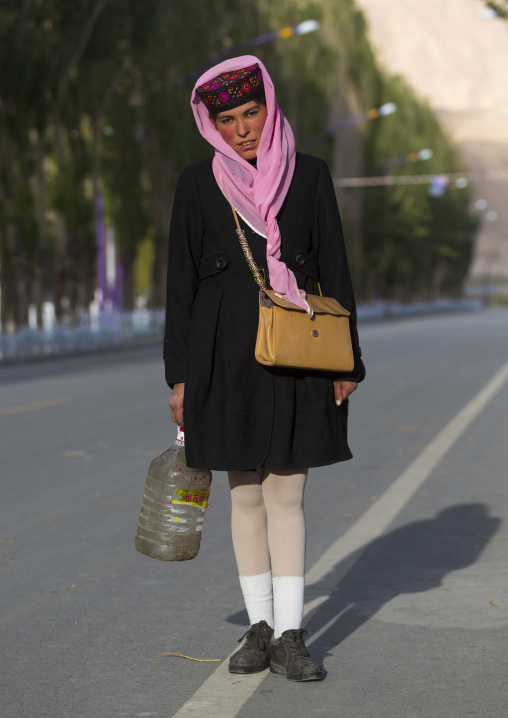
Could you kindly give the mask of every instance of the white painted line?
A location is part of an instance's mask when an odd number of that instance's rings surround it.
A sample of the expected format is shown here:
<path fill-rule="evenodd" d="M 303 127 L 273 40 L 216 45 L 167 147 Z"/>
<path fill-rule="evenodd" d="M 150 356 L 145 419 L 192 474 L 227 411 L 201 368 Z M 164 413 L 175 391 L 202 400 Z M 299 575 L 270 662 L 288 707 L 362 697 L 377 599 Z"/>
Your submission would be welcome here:
<path fill-rule="evenodd" d="M 306 580 L 311 593 L 313 584 L 321 580 L 334 569 L 333 582 L 341 581 L 358 560 L 370 543 L 381 535 L 423 484 L 450 449 L 508 380 L 508 361 L 458 414 L 453 418 L 385 492 L 342 537 L 333 544 L 307 573 Z M 231 674 L 228 671 L 229 655 L 173 717 L 193 716 L 197 718 L 234 718 L 266 677 L 269 671 L 247 676 Z M 326 594 L 314 598 L 305 604 L 305 617 L 330 597 Z M 341 571 L 334 570 L 339 562 Z"/>
<path fill-rule="evenodd" d="M 268 674 L 268 670 L 256 674 L 246 675 L 228 673 L 229 655 L 216 670 L 200 687 L 178 712 L 174 714 L 174 718 L 180 718 L 184 716 L 192 716 L 196 718 L 234 718 L 263 681 Z"/>
<path fill-rule="evenodd" d="M 319 581 L 341 561 L 345 561 L 339 574 L 334 572 L 334 580 L 340 580 L 360 557 L 367 544 L 381 535 L 425 481 L 455 443 L 508 380 L 508 361 L 456 416 L 452 419 L 373 505 L 369 508 L 351 528 L 327 550 L 306 575 L 306 582 L 310 585 Z"/>
<path fill-rule="evenodd" d="M 331 619 L 316 632 L 313 632 L 311 637 L 306 641 L 306 645 L 308 648 L 321 637 L 321 636 L 325 634 L 328 629 L 340 619 L 340 617 L 356 605 L 354 603 L 350 603 L 343 609 L 338 613 L 334 614 Z M 310 609 L 306 609 L 306 613 L 308 613 Z"/>

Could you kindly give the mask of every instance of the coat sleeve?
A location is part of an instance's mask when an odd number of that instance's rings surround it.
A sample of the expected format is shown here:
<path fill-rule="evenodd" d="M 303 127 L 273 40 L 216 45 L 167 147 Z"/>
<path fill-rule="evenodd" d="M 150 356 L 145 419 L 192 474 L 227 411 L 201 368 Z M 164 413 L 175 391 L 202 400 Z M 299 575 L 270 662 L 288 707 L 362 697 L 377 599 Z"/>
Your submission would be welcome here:
<path fill-rule="evenodd" d="M 172 388 L 174 384 L 186 381 L 188 336 L 191 316 L 198 287 L 198 269 L 204 231 L 196 177 L 192 167 L 188 167 L 181 175 L 175 192 L 169 238 L 164 349 L 165 376 L 167 384 Z"/>
<path fill-rule="evenodd" d="M 354 358 L 354 367 L 352 372 L 345 372 L 337 373 L 333 378 L 337 380 L 363 381 L 365 374 L 358 334 L 356 308 L 352 283 L 345 248 L 342 227 L 333 182 L 327 166 L 324 162 L 320 166 L 316 199 L 315 234 L 313 243 L 320 269 L 320 281 L 323 295 L 333 297 L 346 309 L 350 312 L 350 327 Z"/>

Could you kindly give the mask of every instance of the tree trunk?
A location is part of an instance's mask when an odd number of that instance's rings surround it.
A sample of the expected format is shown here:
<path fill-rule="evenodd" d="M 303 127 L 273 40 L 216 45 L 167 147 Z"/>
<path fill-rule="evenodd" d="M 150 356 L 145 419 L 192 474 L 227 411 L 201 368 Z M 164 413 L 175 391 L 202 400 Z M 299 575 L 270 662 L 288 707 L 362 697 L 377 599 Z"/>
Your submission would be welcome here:
<path fill-rule="evenodd" d="M 14 277 L 12 265 L 9 259 L 8 253 L 5 250 L 2 255 L 0 271 L 1 293 L 1 320 L 2 332 L 13 332 L 15 329 L 15 294 Z"/>
<path fill-rule="evenodd" d="M 173 198 L 170 194 L 173 176 L 173 169 L 171 163 L 165 156 L 156 136 L 154 132 L 146 139 L 149 144 L 148 155 L 148 174 L 150 186 L 150 194 L 151 210 L 154 226 L 154 260 L 152 270 L 152 291 L 150 299 L 150 307 L 159 308 L 165 306 L 167 262 L 167 240 L 171 215 Z"/>
<path fill-rule="evenodd" d="M 68 250 L 69 246 L 67 226 L 64 216 L 58 212 L 56 224 L 56 241 L 54 263 L 53 301 L 55 306 L 55 312 L 57 319 L 61 319 L 63 303 L 62 300 L 67 294 L 67 278 L 69 274 Z M 55 155 L 57 169 L 59 177 L 65 177 L 64 142 L 64 137 L 65 129 L 57 116 L 54 121 Z"/>
<path fill-rule="evenodd" d="M 48 243 L 48 238 L 46 218 L 47 206 L 46 177 L 44 162 L 45 158 L 44 153 L 43 138 L 40 131 L 35 130 L 35 183 L 34 192 L 36 216 L 39 229 L 40 243 L 43 251 L 38 256 L 42 258 L 46 257 L 46 250 Z M 31 303 L 35 304 L 37 312 L 37 325 L 41 327 L 42 319 L 43 286 L 42 285 L 45 272 L 44 262 L 38 262 L 34 268 L 35 274 L 31 299 Z"/>
<path fill-rule="evenodd" d="M 18 232 L 15 225 L 11 225 L 7 227 L 7 239 L 8 249 L 11 260 L 8 270 L 7 299 L 9 303 L 7 310 L 7 323 L 13 323 L 16 328 L 20 328 L 28 324 L 28 314 L 29 296 L 28 292 L 30 283 L 30 269 L 29 264 L 18 237 Z"/>
<path fill-rule="evenodd" d="M 123 304 L 122 309 L 129 312 L 135 308 L 134 283 L 134 271 L 136 255 L 136 252 L 120 250 L 121 261 L 122 265 Z"/>
<path fill-rule="evenodd" d="M 165 306 L 166 298 L 167 263 L 168 259 L 168 242 L 166 236 L 159 236 L 158 240 L 154 240 L 154 260 L 152 268 L 152 293 L 150 299 L 150 306 L 153 308 L 162 308 Z"/>

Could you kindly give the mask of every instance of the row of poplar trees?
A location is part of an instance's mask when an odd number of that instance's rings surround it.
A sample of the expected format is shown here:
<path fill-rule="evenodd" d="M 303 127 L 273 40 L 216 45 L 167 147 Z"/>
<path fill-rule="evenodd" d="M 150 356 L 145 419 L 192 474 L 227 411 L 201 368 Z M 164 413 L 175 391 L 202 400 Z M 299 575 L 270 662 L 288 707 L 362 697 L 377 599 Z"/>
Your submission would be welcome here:
<path fill-rule="evenodd" d="M 280 105 L 292 124 L 299 150 L 332 123 L 390 101 L 398 106 L 396 114 L 356 125 L 317 145 L 313 151 L 328 160 L 335 177 L 376 175 L 387 160 L 428 147 L 435 155 L 423 165 L 407 165 L 388 172 L 400 174 L 458 172 L 464 170 L 459 153 L 428 106 L 417 99 L 400 78 L 388 76 L 378 65 L 368 42 L 365 21 L 352 0 L 322 0 L 315 2 L 252 0 L 201 0 L 200 4 L 160 0 L 3 0 L 0 9 L 0 264 L 2 329 L 26 325 L 28 305 L 53 300 L 58 316 L 76 317 L 91 301 L 96 285 L 95 195 L 99 190 L 104 197 L 107 223 L 114 227 L 123 271 L 124 309 L 133 308 L 136 297 L 136 268 L 144 257 L 151 273 L 146 289 L 151 307 L 164 305 L 166 246 L 174 190 L 180 172 L 189 163 L 212 154 L 197 132 L 189 105 L 192 82 L 184 86 L 181 80 L 208 59 L 251 37 L 313 19 L 320 23 L 319 31 L 272 42 L 254 50 L 269 69 L 276 85 Z M 476 225 L 467 188 L 447 192 L 441 197 L 429 197 L 426 186 L 404 186 L 341 190 L 339 197 L 356 289 L 361 300 L 383 297 L 408 300 L 458 293 L 469 264 Z"/>

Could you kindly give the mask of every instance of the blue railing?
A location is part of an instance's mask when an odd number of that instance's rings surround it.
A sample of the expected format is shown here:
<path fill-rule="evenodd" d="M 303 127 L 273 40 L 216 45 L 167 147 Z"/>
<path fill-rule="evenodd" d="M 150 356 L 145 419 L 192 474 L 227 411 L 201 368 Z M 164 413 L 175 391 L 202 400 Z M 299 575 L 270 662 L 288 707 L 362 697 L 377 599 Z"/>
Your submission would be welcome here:
<path fill-rule="evenodd" d="M 71 328 L 56 324 L 45 329 L 39 329 L 24 327 L 13 333 L 0 332 L 0 362 L 77 353 L 109 347 L 133 344 L 149 340 L 163 340 L 165 310 L 138 309 L 131 312 L 114 312 L 104 313 L 97 316 L 83 315 L 79 326 Z M 484 305 L 480 300 L 466 299 L 446 300 L 442 299 L 431 302 L 404 304 L 382 301 L 374 304 L 358 306 L 358 322 L 380 320 L 398 317 L 407 317 L 455 311 L 468 311 L 481 309 Z"/>
<path fill-rule="evenodd" d="M 0 332 L 0 361 L 41 357 L 59 354 L 68 354 L 133 343 L 150 339 L 163 339 L 165 310 L 138 309 L 131 312 L 109 312 L 97 316 L 83 315 L 78 326 L 71 328 L 57 324 L 43 329 L 23 327 L 15 333 Z"/>

